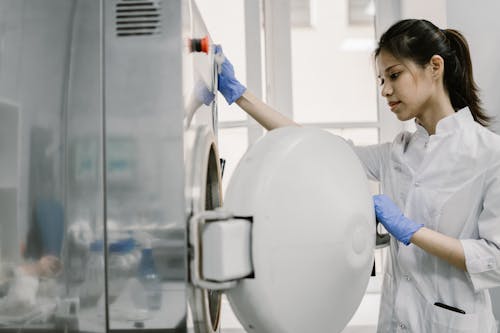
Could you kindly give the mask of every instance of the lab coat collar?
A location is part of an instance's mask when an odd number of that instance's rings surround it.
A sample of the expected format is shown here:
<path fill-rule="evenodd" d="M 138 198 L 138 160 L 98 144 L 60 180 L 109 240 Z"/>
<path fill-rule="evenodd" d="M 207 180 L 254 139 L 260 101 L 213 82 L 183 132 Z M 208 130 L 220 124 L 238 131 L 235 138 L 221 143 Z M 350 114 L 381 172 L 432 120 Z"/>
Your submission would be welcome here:
<path fill-rule="evenodd" d="M 472 115 L 468 107 L 464 107 L 453 114 L 439 120 L 436 126 L 436 130 L 435 134 L 440 135 L 452 132 L 463 128 L 472 122 L 474 122 Z M 427 130 L 421 125 L 419 123 L 417 119 L 415 119 L 415 123 L 417 128 L 416 134 L 418 135 L 429 136 Z"/>

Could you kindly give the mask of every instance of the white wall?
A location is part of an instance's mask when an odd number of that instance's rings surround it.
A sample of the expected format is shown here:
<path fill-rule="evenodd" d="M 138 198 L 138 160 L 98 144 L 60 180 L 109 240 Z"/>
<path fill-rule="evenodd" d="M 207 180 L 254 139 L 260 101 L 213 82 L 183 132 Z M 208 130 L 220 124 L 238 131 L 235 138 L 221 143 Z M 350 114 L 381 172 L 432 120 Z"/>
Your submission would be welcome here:
<path fill-rule="evenodd" d="M 311 28 L 292 28 L 293 103 L 295 120 L 299 122 L 358 122 L 377 121 L 376 88 L 376 78 L 372 55 L 374 47 L 375 34 L 373 25 L 349 25 L 347 1 L 316 0 L 312 2 L 313 6 L 312 10 L 316 18 L 315 25 Z M 366 43 L 357 48 L 348 46 L 365 40 L 372 41 L 371 45 Z"/>
<path fill-rule="evenodd" d="M 469 43 L 473 65 L 475 79 L 479 87 L 484 108 L 489 114 L 500 118 L 500 95 L 497 90 L 500 85 L 500 63 L 499 59 L 500 49 L 500 22 L 499 18 L 500 8 L 500 2 L 497 0 L 483 0 L 478 2 L 474 2 L 467 0 L 449 0 L 447 4 L 447 10 L 448 26 L 460 30 L 465 36 Z M 495 132 L 500 134 L 500 122 L 498 121 L 491 127 Z"/>
<path fill-rule="evenodd" d="M 445 27 L 447 23 L 446 8 L 447 4 L 447 0 L 421 0 L 417 1 L 413 0 L 401 0 L 401 6 L 402 18 L 409 18 L 424 19 L 428 20 L 432 22 L 439 27 Z"/>

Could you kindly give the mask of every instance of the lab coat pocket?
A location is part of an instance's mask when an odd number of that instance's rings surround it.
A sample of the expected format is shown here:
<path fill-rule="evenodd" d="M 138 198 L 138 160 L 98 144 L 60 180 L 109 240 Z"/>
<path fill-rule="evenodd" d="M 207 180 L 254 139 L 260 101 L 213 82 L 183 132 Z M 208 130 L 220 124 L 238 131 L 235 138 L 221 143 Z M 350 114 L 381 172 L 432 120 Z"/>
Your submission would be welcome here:
<path fill-rule="evenodd" d="M 463 314 L 437 306 L 433 304 L 428 304 L 427 309 L 428 326 L 425 332 L 436 333 L 475 333 L 479 332 L 478 314 Z"/>

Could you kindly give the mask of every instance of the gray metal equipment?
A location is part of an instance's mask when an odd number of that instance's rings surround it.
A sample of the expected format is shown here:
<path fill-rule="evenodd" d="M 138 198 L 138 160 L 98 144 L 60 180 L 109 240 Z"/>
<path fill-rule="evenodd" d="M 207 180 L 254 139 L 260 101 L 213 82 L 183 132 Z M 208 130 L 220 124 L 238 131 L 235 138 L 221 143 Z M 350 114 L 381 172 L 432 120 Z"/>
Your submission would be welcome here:
<path fill-rule="evenodd" d="M 248 332 L 269 333 L 341 332 L 354 313 L 365 292 L 373 262 L 375 223 L 372 200 L 361 164 L 345 141 L 324 131 L 304 128 L 277 128 L 253 145 L 241 160 L 229 182 L 224 205 L 222 201 L 221 168 L 217 148 L 217 66 L 212 41 L 193 0 L 0 0 L 0 332 L 177 332 L 214 333 L 220 331 L 221 294 L 225 292 L 237 318 Z"/>
<path fill-rule="evenodd" d="M 0 332 L 120 332 L 137 331 L 186 332 L 191 325 L 197 333 L 218 331 L 221 296 L 219 292 L 194 287 L 188 284 L 187 220 L 192 214 L 221 206 L 220 164 L 216 146 L 217 128 L 216 101 L 210 101 L 217 83 L 211 40 L 194 2 L 186 0 L 0 0 Z M 191 305 L 192 325 L 187 323 L 188 299 Z"/>

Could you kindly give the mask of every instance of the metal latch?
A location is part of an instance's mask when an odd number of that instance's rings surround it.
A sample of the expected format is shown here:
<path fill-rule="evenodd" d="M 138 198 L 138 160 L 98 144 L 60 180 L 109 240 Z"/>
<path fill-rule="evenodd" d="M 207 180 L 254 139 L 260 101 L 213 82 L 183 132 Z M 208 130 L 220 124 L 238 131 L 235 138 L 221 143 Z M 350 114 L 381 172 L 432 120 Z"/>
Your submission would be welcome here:
<path fill-rule="evenodd" d="M 189 222 L 189 244 L 191 248 L 190 259 L 190 275 L 192 284 L 201 288 L 213 290 L 223 290 L 233 288 L 239 280 L 252 274 L 253 270 L 251 255 L 251 230 L 252 225 L 251 218 L 234 217 L 231 213 L 222 210 L 202 211 L 192 216 Z"/>
<path fill-rule="evenodd" d="M 379 230 L 379 225 L 380 223 L 377 219 L 376 224 L 376 244 L 375 248 L 377 249 L 389 246 L 390 242 L 390 235 L 387 233 L 380 233 Z"/>

